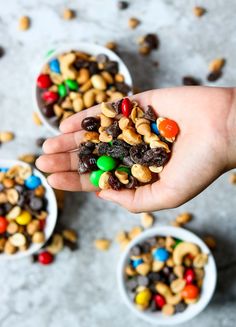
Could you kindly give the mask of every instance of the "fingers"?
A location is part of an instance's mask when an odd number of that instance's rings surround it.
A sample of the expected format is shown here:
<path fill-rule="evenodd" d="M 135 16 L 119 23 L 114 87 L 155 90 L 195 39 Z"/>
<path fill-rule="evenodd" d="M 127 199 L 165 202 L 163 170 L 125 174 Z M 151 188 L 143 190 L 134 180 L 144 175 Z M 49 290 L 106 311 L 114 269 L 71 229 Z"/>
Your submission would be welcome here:
<path fill-rule="evenodd" d="M 180 205 L 181 203 L 176 202 L 176 197 L 171 189 L 168 189 L 160 180 L 158 182 L 140 187 L 135 190 L 126 190 L 120 191 L 108 190 L 104 190 L 99 193 L 99 197 L 100 197 L 106 200 L 112 201 L 124 207 L 130 211 L 135 213 L 160 210 Z"/>
<path fill-rule="evenodd" d="M 38 168 L 42 171 L 48 173 L 62 172 L 71 171 L 76 171 L 78 168 L 78 157 L 76 152 L 73 152 L 69 153 L 63 153 L 44 155 L 40 156 L 35 163 Z"/>
<path fill-rule="evenodd" d="M 96 106 L 90 108 L 82 111 L 66 119 L 61 123 L 59 128 L 62 133 L 70 133 L 78 131 L 82 129 L 81 124 L 82 120 L 87 117 L 91 116 L 95 116 L 100 113 L 100 105 L 96 105 Z"/>
<path fill-rule="evenodd" d="M 68 191 L 82 191 L 89 192 L 98 191 L 98 189 L 93 186 L 89 180 L 89 174 L 79 175 L 75 172 L 58 172 L 60 173 L 55 173 L 51 175 L 47 178 L 48 182 L 53 188 Z"/>
<path fill-rule="evenodd" d="M 65 134 L 50 138 L 45 141 L 43 145 L 43 150 L 46 154 L 59 153 L 63 152 L 72 151 L 78 148 L 79 144 L 83 141 L 83 138 L 85 131 L 80 131 L 78 132 Z"/>

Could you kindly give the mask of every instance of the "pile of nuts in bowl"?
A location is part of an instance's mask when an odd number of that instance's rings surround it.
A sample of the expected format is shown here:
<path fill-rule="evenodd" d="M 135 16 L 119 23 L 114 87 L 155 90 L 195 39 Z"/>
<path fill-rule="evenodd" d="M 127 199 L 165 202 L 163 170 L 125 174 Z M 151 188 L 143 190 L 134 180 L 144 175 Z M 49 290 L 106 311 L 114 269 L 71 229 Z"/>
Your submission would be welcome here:
<path fill-rule="evenodd" d="M 32 243 L 43 243 L 45 240 L 44 228 L 48 214 L 47 209 L 47 200 L 45 196 L 45 189 L 39 177 L 33 174 L 32 169 L 29 165 L 26 166 L 16 165 L 10 168 L 1 168 L 0 171 L 0 253 L 3 252 L 6 254 L 11 255 L 19 251 L 26 251 Z"/>
<path fill-rule="evenodd" d="M 204 267 L 208 260 L 208 255 L 202 252 L 196 244 L 176 239 L 170 236 L 165 237 L 160 236 L 147 239 L 140 244 L 135 245 L 131 248 L 128 261 L 124 271 L 125 277 L 125 285 L 131 299 L 140 310 L 147 310 L 152 312 L 161 311 L 165 315 L 171 315 L 182 312 L 191 304 L 197 302 L 200 296 L 204 275 Z"/>
<path fill-rule="evenodd" d="M 141 185 L 155 181 L 169 159 L 173 142 L 179 132 L 179 128 L 176 122 L 170 119 L 158 117 L 150 105 L 145 112 L 136 101 L 130 101 L 128 97 L 113 103 L 101 103 L 101 113 L 96 117 L 87 117 L 82 122 L 82 127 L 85 131 L 83 142 L 80 146 L 78 151 L 79 163 L 78 172 L 81 174 L 91 172 L 90 176 L 90 180 L 93 185 L 102 189 L 111 189 L 118 190 L 123 188 L 132 189 Z"/>
<path fill-rule="evenodd" d="M 124 76 L 119 71 L 119 65 L 117 61 L 111 60 L 104 54 L 99 54 L 96 57 L 86 53 L 77 51 L 70 51 L 50 60 L 43 68 L 41 73 L 37 79 L 37 85 L 36 94 L 39 107 L 43 115 L 54 125 L 58 126 L 61 121 L 82 110 L 104 101 L 113 101 L 121 98 L 130 92 L 130 87 L 125 83 Z"/>

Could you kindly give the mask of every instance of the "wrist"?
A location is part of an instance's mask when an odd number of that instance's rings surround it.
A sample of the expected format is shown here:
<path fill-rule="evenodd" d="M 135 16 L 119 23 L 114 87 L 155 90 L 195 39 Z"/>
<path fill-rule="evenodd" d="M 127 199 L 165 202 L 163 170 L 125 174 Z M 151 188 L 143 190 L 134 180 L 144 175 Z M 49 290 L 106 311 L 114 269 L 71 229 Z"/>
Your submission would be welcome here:
<path fill-rule="evenodd" d="M 228 161 L 227 170 L 231 169 L 236 168 L 236 88 L 233 88 L 230 90 L 231 94 L 231 101 L 230 108 L 227 121 L 227 143 Z"/>

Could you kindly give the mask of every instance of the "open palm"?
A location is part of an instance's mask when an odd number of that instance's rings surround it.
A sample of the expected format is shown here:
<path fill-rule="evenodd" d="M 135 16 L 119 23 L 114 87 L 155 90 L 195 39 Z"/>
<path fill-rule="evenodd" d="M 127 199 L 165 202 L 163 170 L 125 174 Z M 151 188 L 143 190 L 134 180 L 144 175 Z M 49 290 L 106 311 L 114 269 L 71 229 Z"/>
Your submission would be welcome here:
<path fill-rule="evenodd" d="M 227 169 L 227 131 L 226 124 L 229 113 L 231 98 L 231 90 L 201 87 L 182 87 L 169 89 L 154 90 L 141 93 L 132 97 L 138 101 L 144 108 L 151 104 L 159 116 L 167 117 L 176 121 L 180 128 L 180 133 L 174 146 L 171 158 L 160 175 L 160 180 L 152 184 L 145 185 L 134 190 L 124 190 L 120 191 L 108 190 L 102 190 L 99 195 L 102 198 L 113 201 L 134 212 L 149 211 L 175 207 L 185 202 L 199 193 Z M 83 139 L 84 132 L 81 127 L 81 121 L 86 117 L 98 114 L 100 110 L 99 105 L 71 116 L 60 125 L 62 135 L 48 139 L 44 144 L 43 149 L 45 154 L 38 159 L 36 163 L 38 168 L 50 174 L 48 181 L 52 187 L 71 191 L 97 191 L 90 183 L 88 174 L 78 175 L 77 171 L 78 161 L 76 150 Z"/>

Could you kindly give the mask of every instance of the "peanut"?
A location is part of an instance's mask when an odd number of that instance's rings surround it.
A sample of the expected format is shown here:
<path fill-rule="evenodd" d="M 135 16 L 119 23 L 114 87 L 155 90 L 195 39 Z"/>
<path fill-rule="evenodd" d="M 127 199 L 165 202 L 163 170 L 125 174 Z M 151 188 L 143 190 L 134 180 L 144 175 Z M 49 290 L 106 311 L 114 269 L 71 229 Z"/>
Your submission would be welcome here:
<path fill-rule="evenodd" d="M 106 251 L 110 248 L 111 242 L 109 240 L 105 239 L 98 239 L 96 240 L 95 240 L 94 244 L 96 248 L 97 249 L 101 251 Z"/>

